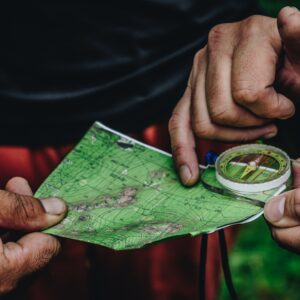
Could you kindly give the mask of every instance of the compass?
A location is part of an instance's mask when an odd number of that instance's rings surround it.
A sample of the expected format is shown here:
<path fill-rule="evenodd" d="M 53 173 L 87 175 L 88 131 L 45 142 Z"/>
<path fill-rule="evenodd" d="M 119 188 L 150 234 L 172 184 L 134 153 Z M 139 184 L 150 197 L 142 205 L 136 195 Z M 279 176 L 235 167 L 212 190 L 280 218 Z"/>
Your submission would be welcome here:
<path fill-rule="evenodd" d="M 291 175 L 291 165 L 289 156 L 282 150 L 272 146 L 260 144 L 246 144 L 246 145 L 234 147 L 222 153 L 215 162 L 216 174 L 216 178 L 221 185 L 228 189 L 239 192 L 254 193 L 261 192 L 281 187 L 286 184 Z"/>

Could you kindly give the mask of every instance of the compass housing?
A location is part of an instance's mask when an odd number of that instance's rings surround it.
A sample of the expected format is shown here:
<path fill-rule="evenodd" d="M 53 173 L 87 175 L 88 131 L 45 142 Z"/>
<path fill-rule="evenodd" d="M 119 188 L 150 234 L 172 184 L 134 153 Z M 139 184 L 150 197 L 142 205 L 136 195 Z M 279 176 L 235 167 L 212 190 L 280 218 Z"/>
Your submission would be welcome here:
<path fill-rule="evenodd" d="M 280 187 L 286 184 L 291 175 L 291 165 L 289 156 L 282 150 L 273 146 L 258 144 L 248 144 L 240 146 L 234 147 L 222 153 L 215 162 L 216 174 L 217 181 L 226 188 L 234 191 L 246 193 L 255 193 L 269 190 Z"/>

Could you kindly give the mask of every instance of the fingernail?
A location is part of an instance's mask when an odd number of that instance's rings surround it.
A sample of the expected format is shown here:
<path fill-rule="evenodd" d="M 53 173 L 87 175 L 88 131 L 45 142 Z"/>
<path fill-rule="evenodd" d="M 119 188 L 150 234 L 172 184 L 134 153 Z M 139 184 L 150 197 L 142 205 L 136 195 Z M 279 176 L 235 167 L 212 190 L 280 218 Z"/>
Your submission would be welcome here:
<path fill-rule="evenodd" d="M 264 212 L 264 214 L 267 220 L 271 222 L 277 222 L 281 220 L 283 218 L 284 214 L 285 200 L 287 199 L 284 197 L 276 197 L 266 204 Z"/>
<path fill-rule="evenodd" d="M 188 166 L 186 165 L 184 165 L 180 167 L 179 171 L 180 177 L 184 185 L 188 184 L 192 176 L 192 175 Z"/>
<path fill-rule="evenodd" d="M 276 136 L 277 132 L 275 131 L 276 132 L 271 132 L 263 136 L 264 139 L 270 139 Z"/>
<path fill-rule="evenodd" d="M 64 213 L 67 209 L 66 205 L 61 199 L 55 198 L 45 198 L 47 199 L 42 199 L 40 200 L 47 214 L 54 215 L 60 215 Z"/>

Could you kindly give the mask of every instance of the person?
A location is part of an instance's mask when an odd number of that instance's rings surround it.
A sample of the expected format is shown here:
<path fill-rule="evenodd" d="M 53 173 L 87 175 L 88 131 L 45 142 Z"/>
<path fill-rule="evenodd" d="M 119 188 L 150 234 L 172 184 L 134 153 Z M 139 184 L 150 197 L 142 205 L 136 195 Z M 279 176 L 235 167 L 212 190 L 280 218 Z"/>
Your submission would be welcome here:
<path fill-rule="evenodd" d="M 51 259 L 57 255 L 60 249 L 60 244 L 57 239 L 51 236 L 37 231 L 47 228 L 56 224 L 62 220 L 66 213 L 67 209 L 66 205 L 62 200 L 57 198 L 38 199 L 32 198 L 32 191 L 28 183 L 25 179 L 16 177 L 11 179 L 6 185 L 6 190 L 0 190 L 0 228 L 8 231 L 2 233 L 0 241 L 0 294 L 5 294 L 13 289 L 21 278 L 45 266 Z M 8 230 L 23 232 L 28 232 L 28 234 L 23 235 L 14 242 L 10 241 L 12 232 Z M 3 242 L 9 238 L 9 242 Z"/>
<path fill-rule="evenodd" d="M 131 133 L 145 142 L 169 151 L 167 127 L 167 120 L 185 85 L 194 53 L 205 44 L 209 28 L 221 22 L 233 22 L 244 18 L 256 11 L 255 2 L 250 0 L 215 0 L 211 1 L 181 0 L 85 1 L 42 1 L 33 0 L 28 2 L 20 1 L 7 1 L 2 3 L 0 13 L 1 42 L 0 55 L 0 143 L 0 182 L 4 182 L 12 176 L 21 176 L 28 179 L 34 191 L 94 121 L 98 120 L 124 133 Z M 64 239 L 63 251 L 33 282 L 9 295 L 9 299 L 81 299 L 98 298 L 117 299 L 123 296 L 133 299 L 170 299 L 174 298 L 193 299 L 198 295 L 197 277 L 199 260 L 200 239 L 187 237 L 165 242 L 137 251 L 119 253 L 106 249 Z M 213 234 L 209 237 L 209 252 L 207 260 L 207 298 L 211 300 L 216 292 L 220 267 L 217 236 Z M 233 239 L 234 229 L 226 229 L 226 235 L 229 240 Z"/>
<path fill-rule="evenodd" d="M 191 186 L 198 180 L 198 159 L 195 151 L 195 147 L 198 138 L 202 138 L 232 142 L 246 142 L 258 139 L 266 139 L 274 137 L 278 131 L 276 120 L 285 120 L 284 123 L 295 114 L 295 106 L 300 95 L 300 11 L 294 7 L 285 7 L 279 13 L 277 19 L 261 16 L 252 16 L 239 22 L 218 25 L 210 31 L 207 45 L 196 54 L 186 89 L 175 109 L 169 123 L 169 128 L 174 159 L 182 181 L 186 185 Z M 300 216 L 299 161 L 294 163 L 295 189 L 276 197 L 265 206 L 265 217 L 271 227 L 274 238 L 279 244 L 295 252 L 300 252 Z M 289 136 L 289 131 L 296 131 L 295 123 L 291 123 L 295 126 L 281 133 L 285 136 Z M 300 139 L 292 138 L 287 143 L 292 144 Z"/>
<path fill-rule="evenodd" d="M 38 154 L 35 147 L 47 148 L 47 174 L 53 166 L 51 162 L 53 155 L 48 146 L 54 144 L 58 153 L 58 145 L 74 143 L 96 118 L 122 131 L 138 131 L 166 116 L 176 101 L 176 96 L 183 86 L 192 53 L 204 43 L 208 29 L 219 22 L 235 21 L 251 14 L 251 1 L 216 1 L 205 4 L 190 0 L 165 2 L 161 1 L 139 1 L 123 4 L 120 0 L 107 3 L 94 2 L 87 5 L 79 1 L 71 5 L 66 2 L 56 3 L 20 2 L 17 9 L 12 1 L 2 5 L 0 22 L 6 30 L 2 33 L 1 61 L 0 68 L 1 129 L 2 144 L 24 146 L 31 153 Z M 92 266 L 93 286 L 102 297 L 115 298 L 120 292 L 134 299 L 156 299 L 177 297 L 185 299 L 194 298 L 197 291 L 194 280 L 190 280 L 196 273 L 197 258 L 195 254 L 199 244 L 186 239 L 182 250 L 182 241 L 165 244 L 137 253 L 119 255 L 99 248 L 90 249 L 93 259 L 83 264 Z M 287 118 L 294 113 L 293 105 L 283 94 L 278 97 L 278 106 L 260 115 L 261 106 L 251 103 L 246 92 L 246 98 L 249 108 L 242 110 L 232 102 L 225 112 L 219 111 L 213 116 L 221 120 L 221 125 L 215 126 L 216 122 L 210 123 L 208 118 L 203 122 L 196 121 L 199 136 L 210 138 L 227 137 L 227 139 L 244 140 L 261 136 L 270 137 L 276 134 L 276 127 L 264 119 L 273 118 Z M 257 36 L 261 31 L 266 34 L 261 37 L 259 46 L 270 40 L 269 33 L 273 31 L 276 42 L 270 46 L 274 50 L 281 49 L 281 41 L 273 30 L 275 21 L 270 19 L 262 21 L 260 17 L 252 17 L 235 25 L 227 25 L 225 33 L 230 31 L 232 38 L 227 50 L 232 51 L 231 45 L 240 43 L 239 35 L 245 31 L 246 41 L 251 34 L 246 29 L 253 30 Z M 197 176 L 195 169 L 196 157 L 193 152 L 193 132 L 184 130 L 188 143 L 186 149 L 176 145 L 177 131 L 181 129 L 172 118 L 171 125 L 172 144 L 184 184 L 192 184 Z M 213 56 L 220 54 L 216 47 L 208 47 L 198 53 L 193 73 L 202 75 L 198 78 L 191 76 L 188 90 L 184 97 L 189 101 L 180 101 L 174 115 L 181 117 L 181 110 L 188 112 L 191 91 L 200 79 L 203 88 L 203 74 L 207 63 L 204 57 L 207 51 Z M 43 291 L 43 299 L 65 299 L 65 294 L 55 288 L 54 282 L 61 274 L 64 279 L 72 279 L 75 271 L 67 273 L 63 272 L 49 272 L 47 292 Z M 262 99 L 276 97 L 270 84 L 268 74 L 259 73 L 253 76 L 260 84 L 267 84 Z M 236 109 L 242 118 L 233 122 L 240 127 L 251 126 L 248 130 L 229 130 L 226 112 Z M 209 38 L 209 45 L 212 39 L 218 43 L 223 34 L 223 25 L 214 28 Z M 73 292 L 69 297 L 75 299 L 79 295 L 73 280 L 71 290 L 62 284 L 64 291 Z M 237 57 L 247 57 L 248 42 L 238 51 L 234 51 Z M 183 148 L 192 160 L 191 167 L 180 155 Z M 213 75 L 223 74 L 217 65 L 208 72 Z M 29 161 L 37 163 L 41 157 L 29 155 Z M 24 149 L 9 148 L 9 153 L 18 153 Z M 201 107 L 192 112 L 210 113 Z M 38 184 L 42 180 L 42 176 L 33 177 Z M 188 263 L 173 265 L 179 259 Z M 185 115 L 186 128 L 190 116 Z M 227 83 L 224 77 L 216 82 Z M 224 86 L 228 101 L 230 93 Z M 257 49 L 253 37 L 251 45 Z M 277 60 L 276 52 L 270 59 Z M 77 254 L 72 243 L 70 249 Z M 231 64 L 231 59 L 227 60 L 227 66 Z M 182 277 L 178 285 L 179 273 Z M 212 280 L 216 273 L 211 272 Z M 198 88 L 197 93 L 205 91 Z M 41 296 L 35 293 L 37 300 Z M 11 162 L 19 156 L 15 155 Z"/>

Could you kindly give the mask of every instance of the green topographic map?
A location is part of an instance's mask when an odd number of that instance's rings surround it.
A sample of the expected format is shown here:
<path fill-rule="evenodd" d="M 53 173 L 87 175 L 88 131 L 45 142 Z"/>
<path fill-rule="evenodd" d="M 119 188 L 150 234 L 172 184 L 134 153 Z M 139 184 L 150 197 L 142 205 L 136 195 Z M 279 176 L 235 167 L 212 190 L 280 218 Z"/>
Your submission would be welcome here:
<path fill-rule="evenodd" d="M 173 237 L 190 234 L 195 235 L 211 232 L 228 225 L 248 221 L 261 214 L 262 208 L 246 202 L 238 201 L 233 197 L 226 196 L 207 190 L 201 182 L 191 188 L 184 187 L 180 183 L 173 165 L 172 157 L 168 154 L 143 144 L 110 129 L 99 123 L 95 123 L 79 143 L 68 155 L 40 187 L 35 196 L 44 198 L 53 196 L 62 198 L 67 202 L 69 209 L 67 217 L 59 224 L 45 231 L 51 234 L 72 239 L 93 243 L 118 250 L 139 248 L 155 242 Z"/>

